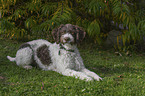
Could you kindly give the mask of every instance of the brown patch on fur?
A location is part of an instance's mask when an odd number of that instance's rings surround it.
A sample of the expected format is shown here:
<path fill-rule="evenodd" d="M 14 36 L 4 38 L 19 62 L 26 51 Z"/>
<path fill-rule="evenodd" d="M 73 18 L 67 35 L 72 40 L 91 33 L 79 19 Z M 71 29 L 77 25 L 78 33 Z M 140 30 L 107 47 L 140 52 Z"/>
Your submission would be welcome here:
<path fill-rule="evenodd" d="M 48 50 L 49 47 L 47 45 L 44 45 L 40 46 L 37 50 L 37 55 L 41 62 L 45 65 L 49 65 L 51 62 L 51 58 L 49 52 L 49 48 Z"/>
<path fill-rule="evenodd" d="M 30 47 L 31 48 L 30 44 L 26 43 L 22 44 L 19 48 L 20 49 L 27 48 L 25 47 Z"/>
<path fill-rule="evenodd" d="M 63 40 L 60 36 L 60 41 L 63 45 Z"/>
<path fill-rule="evenodd" d="M 61 23 L 60 27 L 57 28 L 52 31 L 52 35 L 57 44 L 60 42 L 60 34 L 61 36 L 60 32 L 62 27 L 64 27 L 63 23 L 62 25 Z"/>
<path fill-rule="evenodd" d="M 76 25 L 74 25 L 76 32 L 75 30 L 76 34 L 76 43 L 78 43 L 82 41 L 85 37 L 86 33 L 83 29 L 83 28 L 80 27 Z"/>

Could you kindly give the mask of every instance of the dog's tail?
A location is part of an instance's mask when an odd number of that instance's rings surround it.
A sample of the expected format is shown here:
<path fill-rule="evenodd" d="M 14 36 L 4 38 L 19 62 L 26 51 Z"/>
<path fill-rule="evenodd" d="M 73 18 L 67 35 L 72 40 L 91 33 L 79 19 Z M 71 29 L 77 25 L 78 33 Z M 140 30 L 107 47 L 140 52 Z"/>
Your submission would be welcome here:
<path fill-rule="evenodd" d="M 9 56 L 6 57 L 11 61 L 15 61 L 15 58 L 13 58 Z"/>

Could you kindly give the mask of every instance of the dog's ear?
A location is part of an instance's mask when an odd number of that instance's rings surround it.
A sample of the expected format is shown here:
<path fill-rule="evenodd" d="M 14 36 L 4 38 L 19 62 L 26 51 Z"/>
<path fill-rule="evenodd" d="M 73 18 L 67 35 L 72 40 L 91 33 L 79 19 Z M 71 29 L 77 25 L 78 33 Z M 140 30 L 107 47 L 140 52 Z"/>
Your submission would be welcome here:
<path fill-rule="evenodd" d="M 65 25 L 63 24 L 61 24 L 60 27 L 57 28 L 52 30 L 52 34 L 53 38 L 56 42 L 58 44 L 60 41 L 60 32 L 61 28 Z"/>
<path fill-rule="evenodd" d="M 52 30 L 52 35 L 54 40 L 57 41 L 57 35 L 58 29 L 57 28 Z"/>
<path fill-rule="evenodd" d="M 83 29 L 83 28 L 80 27 L 76 25 L 74 25 L 74 26 L 76 30 L 76 43 L 78 43 L 82 41 L 85 37 L 86 33 Z"/>

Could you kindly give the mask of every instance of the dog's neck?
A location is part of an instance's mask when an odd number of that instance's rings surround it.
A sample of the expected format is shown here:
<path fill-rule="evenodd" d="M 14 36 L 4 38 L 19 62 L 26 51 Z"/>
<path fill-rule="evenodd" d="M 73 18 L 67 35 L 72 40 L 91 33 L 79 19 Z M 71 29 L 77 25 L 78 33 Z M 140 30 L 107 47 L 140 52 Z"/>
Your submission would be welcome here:
<path fill-rule="evenodd" d="M 74 44 L 70 44 L 68 43 L 64 44 L 60 43 L 59 45 L 61 50 L 62 49 L 63 49 L 67 51 L 75 50 L 76 45 Z"/>
<path fill-rule="evenodd" d="M 70 44 L 61 44 L 60 42 L 59 46 L 61 50 L 62 49 L 69 52 L 74 52 L 75 50 L 76 45 L 72 44 L 74 45 Z M 59 51 L 59 56 L 60 54 L 60 49 Z"/>

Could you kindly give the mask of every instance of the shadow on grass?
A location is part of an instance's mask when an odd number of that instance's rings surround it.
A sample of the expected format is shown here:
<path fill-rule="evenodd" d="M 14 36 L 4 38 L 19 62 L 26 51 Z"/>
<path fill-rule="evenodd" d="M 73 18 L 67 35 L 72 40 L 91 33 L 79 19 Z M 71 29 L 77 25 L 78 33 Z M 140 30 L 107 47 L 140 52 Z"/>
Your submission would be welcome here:
<path fill-rule="evenodd" d="M 111 75 L 112 73 L 112 75 L 117 74 L 130 73 L 140 74 L 140 71 L 144 71 L 145 73 L 145 69 L 143 68 L 136 68 L 138 69 L 134 68 L 133 68 L 129 66 L 124 66 L 112 68 L 107 67 L 103 66 L 98 66 L 96 70 L 92 70 L 95 72 L 97 72 L 101 74 L 102 73 L 107 76 L 107 75 Z"/>

